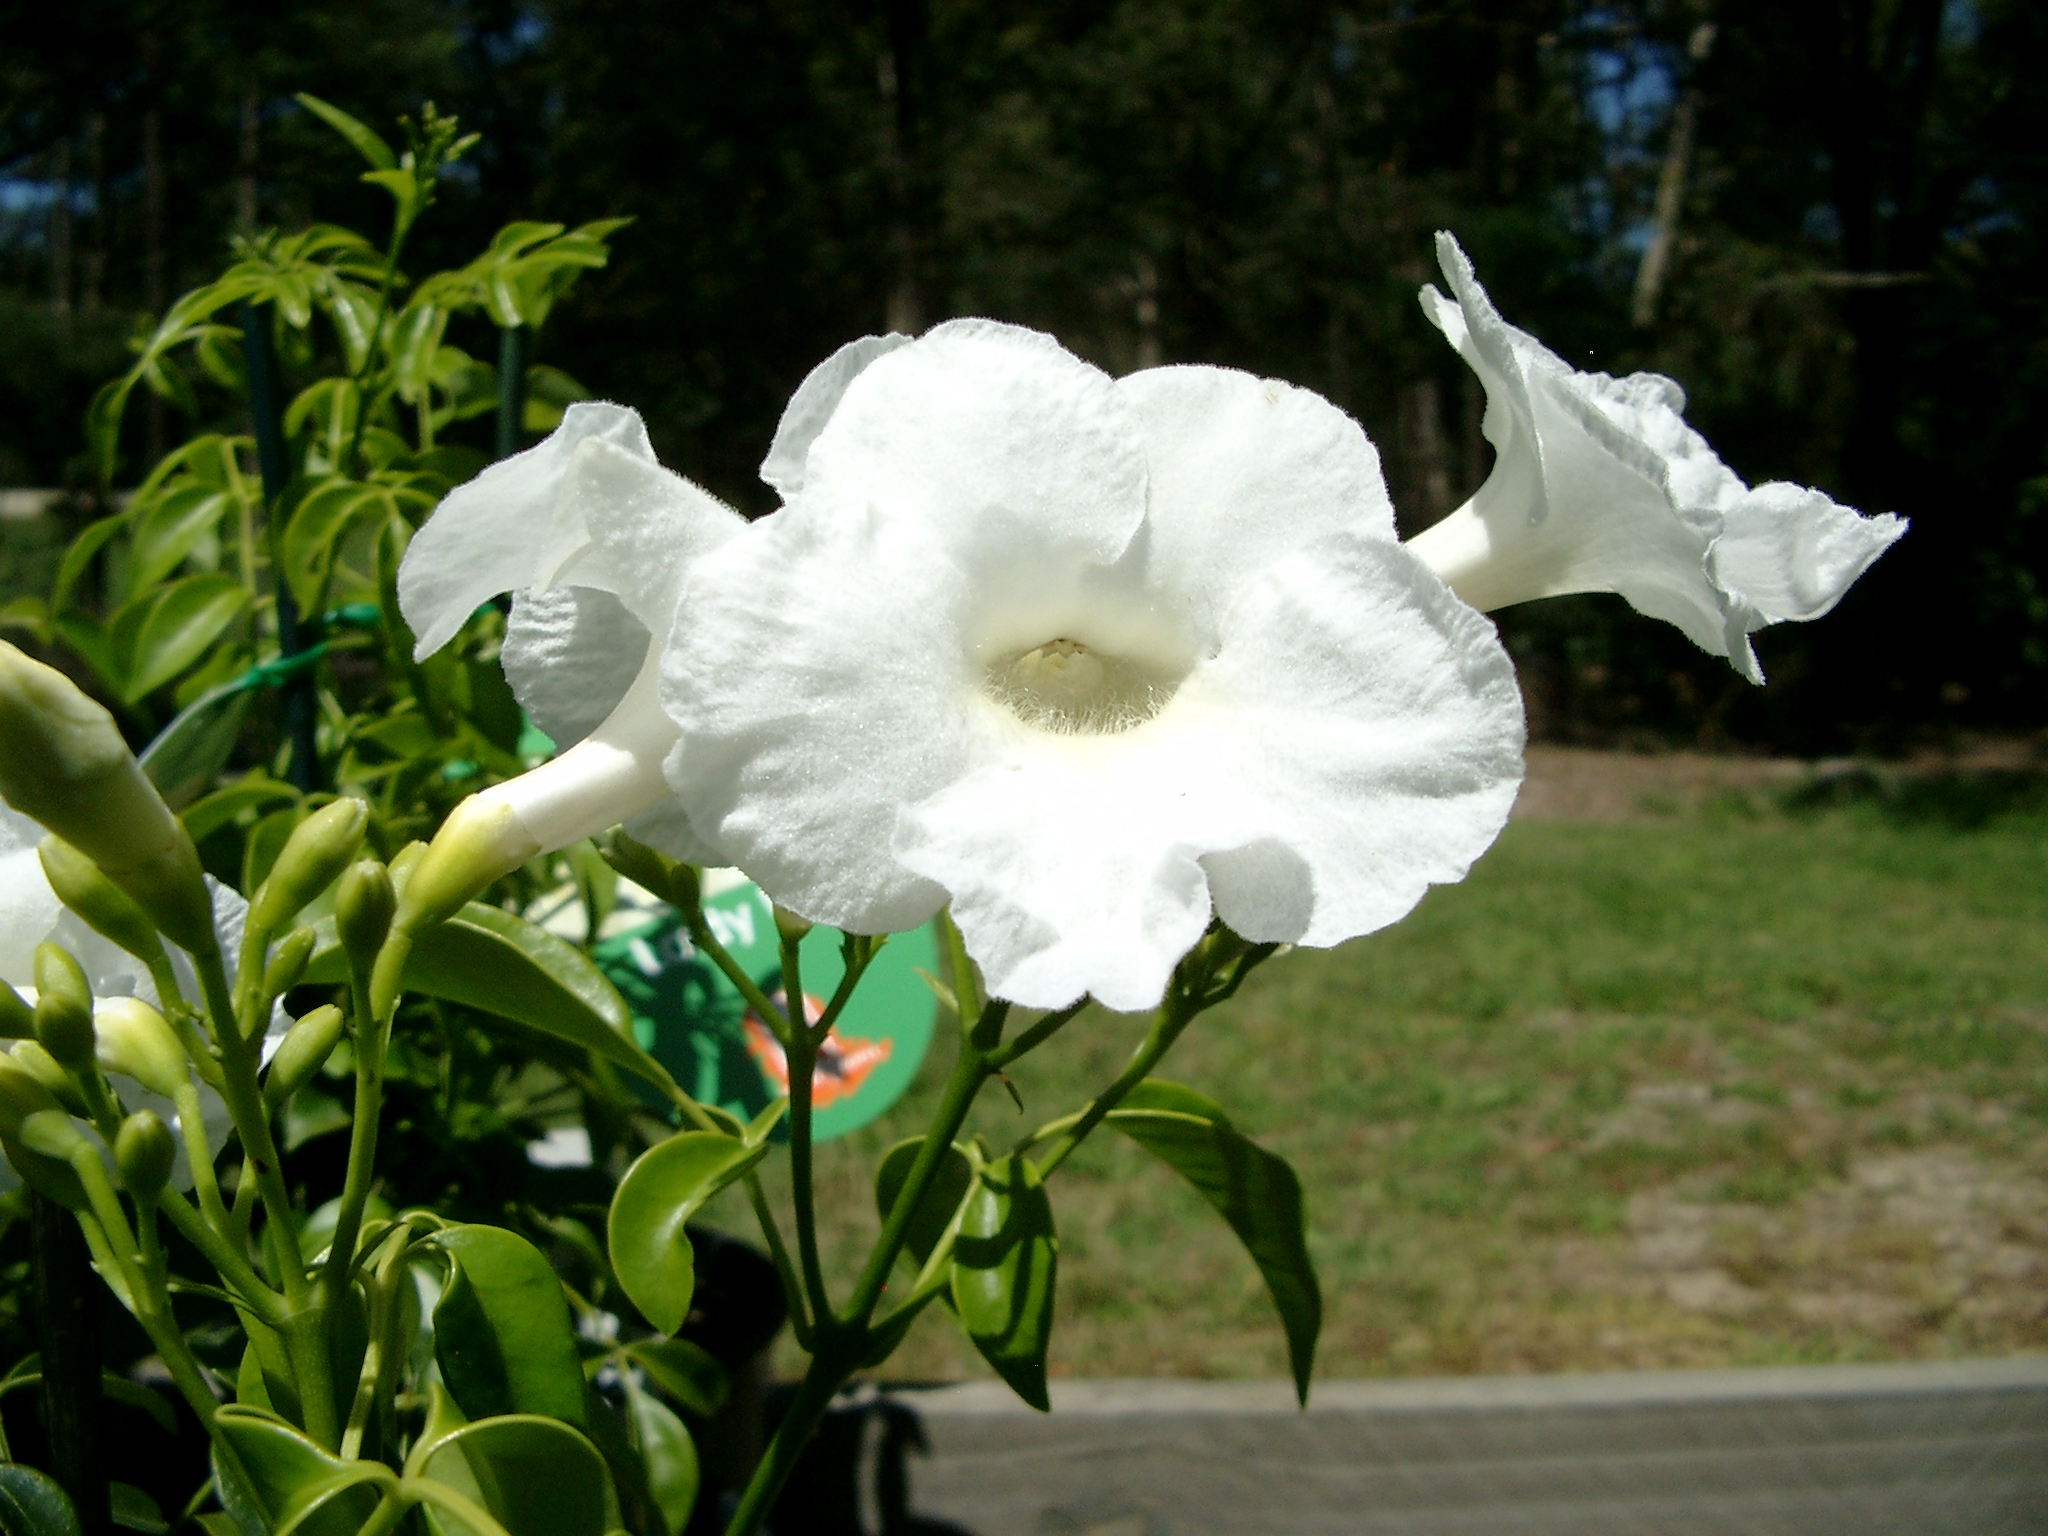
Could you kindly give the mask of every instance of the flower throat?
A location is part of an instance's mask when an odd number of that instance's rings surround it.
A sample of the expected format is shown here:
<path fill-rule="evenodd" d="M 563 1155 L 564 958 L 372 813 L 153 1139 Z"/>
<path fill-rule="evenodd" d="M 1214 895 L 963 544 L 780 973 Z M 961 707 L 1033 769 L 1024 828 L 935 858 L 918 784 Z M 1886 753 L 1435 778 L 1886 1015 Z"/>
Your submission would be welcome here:
<path fill-rule="evenodd" d="M 1132 729 L 1157 715 L 1175 688 L 1128 661 L 1068 638 L 1054 639 L 987 669 L 984 682 L 988 694 L 1029 726 L 1061 734 L 1112 734 Z"/>

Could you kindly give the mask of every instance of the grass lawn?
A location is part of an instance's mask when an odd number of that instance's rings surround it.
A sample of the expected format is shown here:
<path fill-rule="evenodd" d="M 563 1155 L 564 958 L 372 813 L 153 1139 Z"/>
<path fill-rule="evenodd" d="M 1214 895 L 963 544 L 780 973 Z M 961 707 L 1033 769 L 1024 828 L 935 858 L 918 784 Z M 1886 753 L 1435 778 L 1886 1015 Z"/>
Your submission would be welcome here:
<path fill-rule="evenodd" d="M 1327 1311 L 1317 1370 L 1326 1376 L 1615 1368 L 2006 1353 L 2048 1346 L 2048 815 L 1906 815 L 1865 803 L 1798 815 L 1739 800 L 1622 825 L 1515 823 L 1463 885 L 1437 890 L 1398 928 L 1330 952 L 1283 955 L 1182 1039 L 1161 1073 L 1204 1089 L 1301 1173 Z M 1279 1376 L 1286 1368 L 1281 1336 L 1255 1271 L 1209 1208 L 1133 1145 L 1102 1131 L 1053 1180 L 1062 1249 L 1052 1369 L 1062 1375 Z M 1002 1145 L 1024 1126 L 1072 1109 L 1115 1072 L 1141 1032 L 1139 1020 L 1096 1013 L 1012 1070 L 1030 1119 L 992 1092 L 970 1126 Z M 885 1146 L 923 1127 L 949 1054 L 943 1030 L 917 1089 L 881 1124 L 820 1151 L 828 1263 L 843 1292 L 875 1227 L 866 1176 Z M 942 1308 L 933 1308 L 886 1370 L 891 1377 L 950 1378 L 985 1372 Z M 725 1202 L 714 1219 L 748 1232 L 744 1207 Z"/>

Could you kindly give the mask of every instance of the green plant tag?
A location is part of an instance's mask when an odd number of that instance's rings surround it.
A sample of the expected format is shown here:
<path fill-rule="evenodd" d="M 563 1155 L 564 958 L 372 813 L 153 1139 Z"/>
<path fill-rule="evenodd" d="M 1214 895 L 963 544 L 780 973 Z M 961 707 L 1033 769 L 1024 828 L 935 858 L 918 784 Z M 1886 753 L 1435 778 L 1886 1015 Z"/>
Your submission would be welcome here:
<path fill-rule="evenodd" d="M 780 1045 L 722 973 L 692 947 L 675 911 L 656 902 L 633 908 L 622 904 L 591 953 L 631 1008 L 636 1039 L 699 1102 L 719 1106 L 746 1120 L 787 1092 L 787 1064 Z M 869 966 L 822 1052 L 813 1080 L 813 1138 L 818 1142 L 841 1136 L 871 1121 L 901 1097 L 916 1075 L 932 1033 L 935 1000 L 916 972 L 936 966 L 937 945 L 929 927 L 893 936 Z M 733 872 L 706 871 L 703 905 L 713 935 L 775 1001 L 781 1002 L 780 955 L 771 905 L 759 889 Z M 843 974 L 838 932 L 820 926 L 801 943 L 802 979 L 810 1017 L 820 1016 Z"/>

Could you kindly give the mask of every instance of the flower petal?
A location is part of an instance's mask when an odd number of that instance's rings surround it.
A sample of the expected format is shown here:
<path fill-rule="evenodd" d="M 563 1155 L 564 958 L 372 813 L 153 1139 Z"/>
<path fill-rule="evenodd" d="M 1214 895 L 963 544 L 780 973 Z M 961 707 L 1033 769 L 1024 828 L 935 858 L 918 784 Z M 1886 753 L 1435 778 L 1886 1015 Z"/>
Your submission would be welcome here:
<path fill-rule="evenodd" d="M 939 546 L 965 551 L 988 541 L 1014 542 L 1021 536 L 1069 560 L 1106 566 L 1122 554 L 1145 515 L 1145 465 L 1131 416 L 1108 377 L 1037 332 L 983 320 L 962 320 L 939 326 L 917 341 L 876 358 L 847 385 L 836 409 L 810 445 L 802 496 L 842 506 L 869 503 L 885 508 L 891 521 L 918 528 Z"/>
<path fill-rule="evenodd" d="M 1478 374 L 1489 397 L 1482 430 L 1498 454 L 1493 472 L 1470 503 L 1408 543 L 1459 595 L 1483 610 L 1569 592 L 1617 591 L 1642 613 L 1672 622 L 1710 654 L 1723 655 L 1751 681 L 1762 682 L 1747 635 L 1774 621 L 1818 616 L 1905 527 L 1897 518 L 1865 519 L 1814 491 L 1750 491 L 1683 420 L 1684 393 L 1670 380 L 1648 373 L 1621 378 L 1576 372 L 1533 337 L 1507 324 L 1490 302 L 1452 236 L 1438 234 L 1439 259 L 1456 301 L 1425 287 L 1423 309 Z M 1739 525 L 1719 559 L 1709 557 L 1727 535 L 1731 516 Z"/>
<path fill-rule="evenodd" d="M 760 468 L 759 476 L 788 502 L 802 490 L 810 446 L 835 411 L 847 387 L 872 361 L 914 340 L 906 335 L 892 333 L 880 336 L 868 336 L 845 345 L 812 370 L 801 383 L 782 413 L 771 447 Z"/>
<path fill-rule="evenodd" d="M 500 593 L 549 584 L 563 564 L 590 542 L 581 518 L 563 506 L 561 492 L 580 443 L 603 441 L 653 466 L 654 456 L 639 416 L 628 408 L 580 401 L 569 407 L 560 426 L 544 442 L 491 466 L 447 496 L 412 541 L 400 568 L 401 610 L 418 639 L 416 654 L 422 658 L 445 646 L 479 605 Z"/>
<path fill-rule="evenodd" d="M 1284 553 L 1330 533 L 1352 532 L 1394 541 L 1394 520 L 1376 452 L 1357 422 L 1313 392 L 1237 371 L 1212 367 L 1178 366 L 1141 371 L 1117 381 L 1117 392 L 1133 407 L 1145 447 L 1152 518 L 1146 550 L 1150 584 L 1195 599 L 1202 611 L 1193 622 L 1208 632 L 1236 593 Z"/>
<path fill-rule="evenodd" d="M 1111 1008 L 1142 1009 L 1158 1002 L 1174 965 L 1215 913 L 1248 939 L 1329 945 L 1397 920 L 1434 883 L 1458 879 L 1503 825 L 1521 775 L 1522 714 L 1511 668 L 1489 625 L 1393 543 L 1341 533 L 1285 554 L 1255 579 L 1227 618 L 1220 654 L 1197 667 L 1157 718 L 1117 736 L 1063 736 L 1019 728 L 980 743 L 976 770 L 905 810 L 894 842 L 897 858 L 950 893 L 953 913 L 994 994 L 1031 1006 L 1058 1007 L 1087 992 Z"/>
<path fill-rule="evenodd" d="M 1756 487 L 1728 510 L 1707 561 L 1716 583 L 1773 620 L 1814 620 L 1830 611 L 1848 588 L 1907 528 L 1904 520 L 1892 514 L 1866 518 L 1819 492 L 1779 481 Z"/>
<path fill-rule="evenodd" d="M 535 724 L 562 750 L 589 735 L 617 706 L 638 673 L 650 641 L 649 633 L 615 594 L 584 586 L 561 586 L 515 594 L 499 660 L 518 701 Z"/>
<path fill-rule="evenodd" d="M 1369 539 L 1334 537 L 1287 556 L 1269 570 L 1232 615 L 1226 646 L 1182 688 L 1189 709 L 1231 713 L 1232 727 L 1218 745 L 1216 771 L 1229 777 L 1242 814 L 1262 839 L 1231 860 L 1206 859 L 1218 916 L 1246 938 L 1326 947 L 1394 923 L 1411 909 L 1430 885 L 1458 881 L 1503 826 L 1521 782 L 1525 722 L 1514 670 L 1490 622 L 1451 595 L 1407 550 Z M 1305 876 L 1305 887 L 1286 897 L 1289 882 Z"/>
<path fill-rule="evenodd" d="M 755 524 L 694 568 L 664 659 L 661 702 L 683 734 L 667 765 L 668 778 L 692 826 L 782 904 L 808 918 L 859 932 L 893 931 L 922 923 L 942 903 L 943 893 L 894 862 L 888 850 L 898 804 L 932 790 L 958 769 L 964 747 L 959 705 L 966 688 L 962 633 L 968 596 L 956 574 L 913 530 L 894 529 L 870 507 L 826 508 L 808 498 Z"/>

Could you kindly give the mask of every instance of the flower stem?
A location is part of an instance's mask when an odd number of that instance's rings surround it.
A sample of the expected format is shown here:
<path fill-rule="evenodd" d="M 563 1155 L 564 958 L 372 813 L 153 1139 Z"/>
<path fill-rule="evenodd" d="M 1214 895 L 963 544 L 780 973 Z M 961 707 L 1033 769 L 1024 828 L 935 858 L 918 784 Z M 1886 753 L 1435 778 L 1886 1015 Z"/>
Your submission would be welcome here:
<path fill-rule="evenodd" d="M 848 1306 L 826 1326 L 826 1316 L 820 1315 L 816 1351 L 797 1393 L 727 1525 L 726 1536 L 750 1536 L 759 1528 L 840 1386 L 862 1364 L 870 1341 L 868 1324 L 918 1208 L 989 1073 L 984 1048 L 975 1042 L 991 1021 L 997 1030 L 1008 1005 L 992 1004 L 981 1022 L 963 1034 L 959 1057 L 926 1137 L 862 1272 Z M 802 1145 L 808 1165 L 809 1118 L 796 1119 L 796 1077 L 792 1069 L 792 1162 Z M 798 1206 L 799 1240 L 805 1238 L 806 1209 Z"/>

